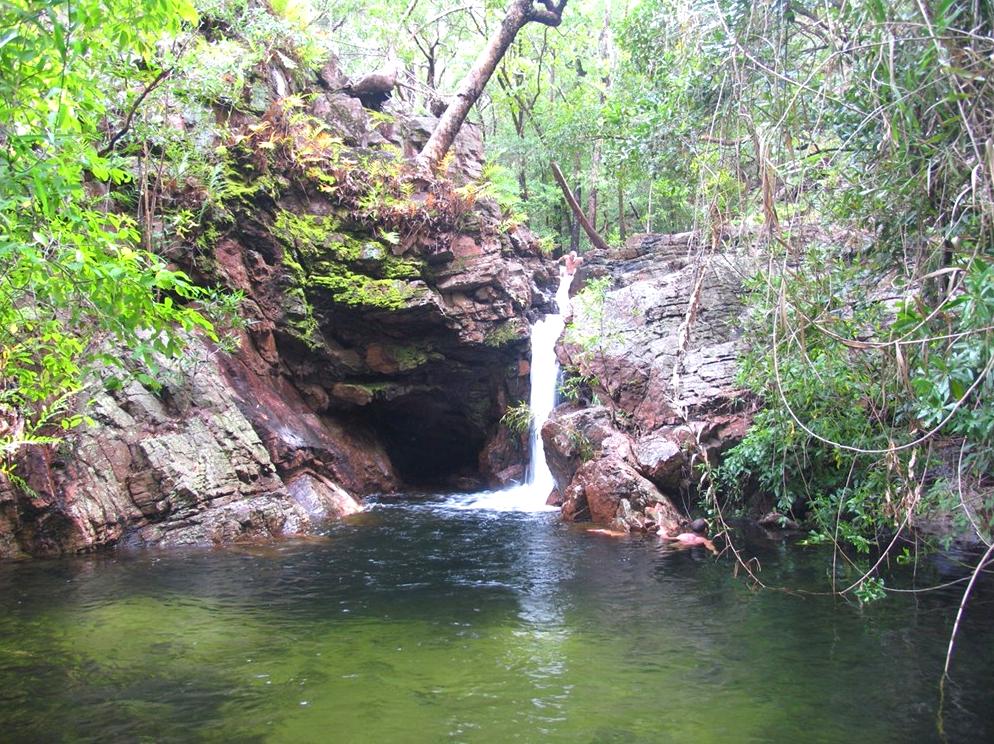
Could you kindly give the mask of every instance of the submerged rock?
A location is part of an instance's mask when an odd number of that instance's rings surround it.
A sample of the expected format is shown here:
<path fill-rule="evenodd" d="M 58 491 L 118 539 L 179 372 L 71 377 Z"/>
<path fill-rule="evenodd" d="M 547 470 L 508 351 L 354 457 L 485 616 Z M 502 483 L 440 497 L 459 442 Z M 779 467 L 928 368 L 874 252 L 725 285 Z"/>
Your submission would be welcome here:
<path fill-rule="evenodd" d="M 770 511 L 757 520 L 757 524 L 770 529 L 785 530 L 791 531 L 800 529 L 800 524 L 793 519 L 776 511 Z"/>

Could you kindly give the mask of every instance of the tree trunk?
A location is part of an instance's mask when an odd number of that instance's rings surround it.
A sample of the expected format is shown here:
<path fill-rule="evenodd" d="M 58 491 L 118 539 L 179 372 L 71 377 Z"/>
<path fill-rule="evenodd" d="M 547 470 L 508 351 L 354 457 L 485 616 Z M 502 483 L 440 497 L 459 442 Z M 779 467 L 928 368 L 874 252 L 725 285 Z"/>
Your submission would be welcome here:
<path fill-rule="evenodd" d="M 624 198 L 624 184 L 623 177 L 619 174 L 617 181 L 618 215 L 619 233 L 620 242 L 624 244 L 627 236 L 626 233 L 625 207 Z"/>
<path fill-rule="evenodd" d="M 568 185 L 560 169 L 556 163 L 551 163 L 552 170 L 555 178 L 561 189 L 576 219 L 584 229 L 594 247 L 604 251 L 608 251 L 609 247 L 603 239 L 592 226 L 584 214 L 582 209 L 570 190 Z"/>
<path fill-rule="evenodd" d="M 460 84 L 457 93 L 443 114 L 418 158 L 419 164 L 429 169 L 434 169 L 448 152 L 469 112 L 478 99 L 519 30 L 528 22 L 535 21 L 550 26 L 559 26 L 567 0 L 540 0 L 537 4 L 530 0 L 513 0 L 501 24 Z"/>

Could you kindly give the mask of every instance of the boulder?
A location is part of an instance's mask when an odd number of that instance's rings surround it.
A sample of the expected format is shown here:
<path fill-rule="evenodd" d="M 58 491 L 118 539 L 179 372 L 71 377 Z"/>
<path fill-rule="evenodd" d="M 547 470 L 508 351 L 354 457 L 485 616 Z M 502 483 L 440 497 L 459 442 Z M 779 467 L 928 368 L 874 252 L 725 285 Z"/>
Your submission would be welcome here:
<path fill-rule="evenodd" d="M 318 73 L 318 84 L 322 87 L 331 92 L 337 92 L 345 89 L 351 84 L 348 78 L 341 70 L 338 58 L 334 55 L 330 55 Z"/>
<path fill-rule="evenodd" d="M 347 91 L 351 96 L 361 101 L 362 105 L 366 108 L 377 111 L 382 110 L 383 105 L 391 98 L 393 91 L 396 86 L 398 73 L 396 67 L 388 70 L 381 70 L 364 76 L 348 86 Z"/>
<path fill-rule="evenodd" d="M 586 512 L 590 520 L 626 530 L 638 530 L 646 528 L 646 519 L 642 516 L 646 509 L 653 509 L 655 525 L 673 534 L 686 522 L 669 500 L 649 481 L 643 477 L 623 459 L 615 455 L 609 455 L 591 460 L 581 465 L 566 492 L 563 511 L 571 513 L 574 519 Z"/>
<path fill-rule="evenodd" d="M 502 487 L 524 481 L 527 467 L 528 441 L 527 433 L 515 434 L 506 427 L 501 426 L 496 435 L 491 438 L 479 455 L 479 472 L 486 478 L 489 485 L 493 487 Z"/>
<path fill-rule="evenodd" d="M 287 482 L 287 491 L 292 502 L 298 506 L 312 523 L 319 523 L 334 518 L 339 519 L 362 511 L 362 507 L 357 500 L 336 484 L 312 473 L 305 472 L 295 476 Z"/>
<path fill-rule="evenodd" d="M 687 448 L 693 446 L 694 438 L 693 432 L 687 427 L 664 427 L 637 439 L 634 451 L 639 471 L 659 487 L 674 492 L 679 491 L 685 474 L 684 469 L 687 463 L 686 454 Z"/>
<path fill-rule="evenodd" d="M 616 433 L 611 423 L 609 410 L 604 407 L 593 407 L 576 410 L 564 405 L 556 410 L 543 425 L 541 433 L 546 460 L 558 489 L 564 493 L 581 465 L 599 455 L 604 441 Z"/>
<path fill-rule="evenodd" d="M 757 519 L 757 524 L 768 529 L 791 531 L 795 531 L 800 529 L 800 524 L 795 520 L 774 510 L 769 512 Z"/>
<path fill-rule="evenodd" d="M 343 140 L 345 144 L 356 147 L 362 147 L 368 144 L 372 135 L 369 116 L 359 99 L 342 92 L 317 93 L 311 105 L 310 113 L 328 124 L 330 132 Z"/>

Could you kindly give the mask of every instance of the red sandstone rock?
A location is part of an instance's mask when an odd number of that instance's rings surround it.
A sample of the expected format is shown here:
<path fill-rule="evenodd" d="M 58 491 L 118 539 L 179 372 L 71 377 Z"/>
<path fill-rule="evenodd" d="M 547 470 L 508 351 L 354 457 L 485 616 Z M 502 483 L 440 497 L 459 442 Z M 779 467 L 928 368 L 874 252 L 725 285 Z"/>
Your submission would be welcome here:
<path fill-rule="evenodd" d="M 396 361 L 387 351 L 383 346 L 376 344 L 372 344 L 366 348 L 365 360 L 370 369 L 376 372 L 389 375 L 399 371 L 399 366 Z"/>
<path fill-rule="evenodd" d="M 194 343 L 185 367 L 160 397 L 138 386 L 97 400 L 98 429 L 72 433 L 65 449 L 76 454 L 63 461 L 46 448 L 29 456 L 36 493 L 29 497 L 0 482 L 0 555 L 83 550 L 119 542 L 174 544 L 223 541 L 245 537 L 284 534 L 309 527 L 308 510 L 341 511 L 341 489 L 351 497 L 401 488 L 403 478 L 426 475 L 442 480 L 451 474 L 469 484 L 479 473 L 495 484 L 523 478 L 527 448 L 498 424 L 507 401 L 528 399 L 528 380 L 521 360 L 527 352 L 526 317 L 545 304 L 557 275 L 527 230 L 497 231 L 497 207 L 482 200 L 456 224 L 428 224 L 392 243 L 378 237 L 397 228 L 362 219 L 312 184 L 294 182 L 274 203 L 228 205 L 237 213 L 213 248 L 214 264 L 204 269 L 204 256 L 176 240 L 175 262 L 201 279 L 244 291 L 241 310 L 248 324 L 235 357 Z M 349 238 L 384 250 L 366 250 L 346 269 L 382 279 L 385 259 L 394 251 L 415 267 L 420 277 L 394 280 L 403 301 L 389 308 L 338 300 L 328 282 L 320 244 L 300 252 L 273 224 L 277 211 L 334 220 L 336 233 L 327 238 L 328 250 Z M 393 143 L 415 151 L 435 120 L 408 121 L 398 114 L 396 127 L 376 128 L 357 100 L 340 91 L 345 82 L 334 65 L 323 70 L 311 110 L 351 149 L 390 137 Z M 477 177 L 483 167 L 480 129 L 467 124 L 457 138 L 452 172 L 458 181 Z M 260 110 L 233 112 L 229 126 L 242 132 L 260 121 Z M 295 80 L 268 69 L 263 85 L 297 93 Z M 426 184 L 410 197 L 413 206 L 441 198 Z M 487 344 L 496 329 L 522 330 L 507 342 Z"/>
<path fill-rule="evenodd" d="M 491 486 L 500 487 L 523 481 L 527 464 L 524 460 L 527 456 L 527 436 L 511 433 L 506 427 L 500 427 L 496 435 L 492 437 L 479 456 L 479 470 Z"/>
<path fill-rule="evenodd" d="M 584 499 L 591 520 L 600 523 L 611 523 L 617 521 L 628 529 L 641 528 L 642 523 L 630 510 L 641 512 L 653 505 L 657 512 L 665 512 L 665 516 L 661 517 L 667 528 L 677 529 L 682 518 L 666 497 L 661 494 L 652 483 L 638 474 L 633 467 L 618 457 L 608 456 L 595 459 L 583 464 L 577 471 L 571 487 L 573 491 L 572 498 L 577 500 Z"/>
<path fill-rule="evenodd" d="M 366 387 L 360 385 L 341 383 L 337 383 L 332 386 L 331 394 L 337 401 L 347 403 L 356 406 L 364 406 L 370 403 L 374 397 L 373 393 Z"/>
<path fill-rule="evenodd" d="M 710 259 L 699 303 L 682 353 L 679 346 L 698 269 L 688 258 L 690 235 L 639 235 L 611 254 L 587 253 L 570 289 L 576 293 L 590 277 L 610 277 L 612 281 L 599 312 L 588 318 L 580 311 L 574 322 L 580 331 L 574 337 L 596 338 L 594 349 L 564 341 L 557 349 L 560 362 L 597 381 L 595 392 L 611 408 L 562 406 L 542 430 L 548 460 L 560 490 L 564 493 L 563 516 L 567 519 L 620 520 L 628 524 L 672 526 L 679 515 L 657 487 L 672 495 L 686 491 L 691 456 L 702 447 L 713 461 L 744 436 L 750 421 L 750 397 L 735 387 L 735 368 L 742 341 L 739 337 L 741 280 L 755 269 L 751 258 L 733 254 Z"/>
<path fill-rule="evenodd" d="M 484 252 L 483 248 L 472 236 L 466 235 L 455 235 L 450 244 L 450 251 L 455 259 L 464 259 L 468 257 L 482 255 Z"/>

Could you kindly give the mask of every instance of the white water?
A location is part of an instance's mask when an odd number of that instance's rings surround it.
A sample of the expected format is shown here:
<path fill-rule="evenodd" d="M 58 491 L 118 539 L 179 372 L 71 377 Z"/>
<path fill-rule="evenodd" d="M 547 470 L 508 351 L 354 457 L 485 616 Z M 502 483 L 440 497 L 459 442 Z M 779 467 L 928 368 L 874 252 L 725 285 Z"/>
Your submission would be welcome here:
<path fill-rule="evenodd" d="M 545 504 L 555 483 L 546 461 L 541 436 L 541 428 L 554 408 L 559 367 L 555 354 L 555 345 L 564 327 L 564 316 L 569 307 L 569 286 L 573 276 L 561 269 L 560 282 L 555 298 L 559 313 L 544 316 L 533 325 L 531 335 L 532 356 L 530 371 L 530 407 L 533 417 L 530 435 L 530 462 L 524 483 L 503 490 L 454 495 L 446 501 L 450 507 L 468 509 L 486 509 L 502 511 L 542 511 L 556 509 Z"/>

